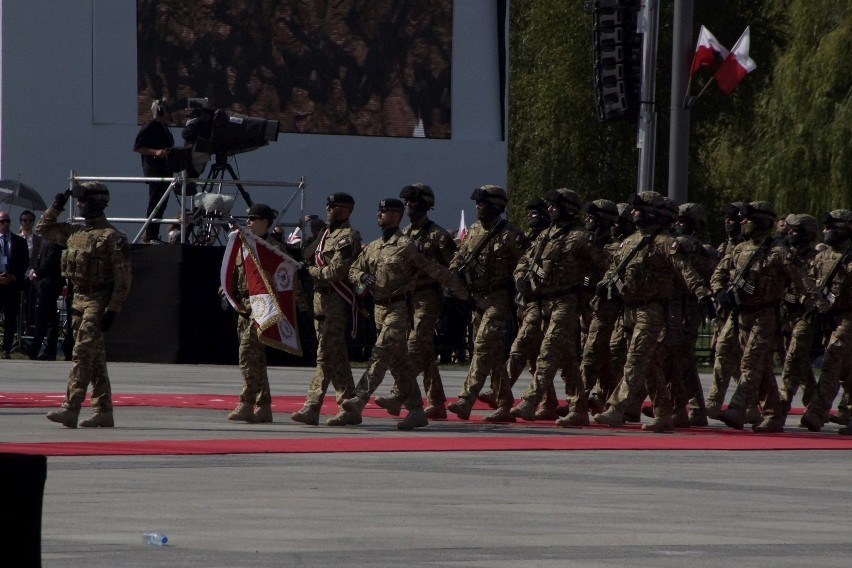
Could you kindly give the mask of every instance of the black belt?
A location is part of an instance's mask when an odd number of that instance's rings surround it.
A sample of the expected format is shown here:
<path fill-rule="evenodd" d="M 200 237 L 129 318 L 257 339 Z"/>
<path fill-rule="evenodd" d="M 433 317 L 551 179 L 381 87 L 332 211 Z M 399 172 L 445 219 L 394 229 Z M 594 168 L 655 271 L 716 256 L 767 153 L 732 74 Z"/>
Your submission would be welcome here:
<path fill-rule="evenodd" d="M 328 294 L 332 292 L 332 288 L 328 287 L 315 287 L 313 291 L 317 294 L 324 295 Z"/>
<path fill-rule="evenodd" d="M 534 298 L 538 300 L 548 300 L 567 296 L 571 294 L 576 294 L 578 291 L 579 285 L 575 285 L 567 289 L 559 291 L 551 292 L 552 293 L 534 295 Z"/>
<path fill-rule="evenodd" d="M 89 294 L 97 292 L 105 291 L 109 289 L 111 284 L 100 284 L 96 285 L 88 285 L 90 286 L 76 285 L 74 287 L 74 291 L 85 294 Z"/>
<path fill-rule="evenodd" d="M 774 302 L 766 302 L 758 304 L 746 306 L 742 305 L 738 308 L 738 312 L 748 314 L 755 313 L 764 309 L 770 308 L 774 308 L 777 304 Z"/>
<path fill-rule="evenodd" d="M 498 290 L 503 290 L 507 291 L 507 284 L 496 284 L 488 287 L 476 288 L 472 287 L 468 289 L 470 293 L 480 295 L 484 295 L 492 292 Z"/>
<path fill-rule="evenodd" d="M 406 300 L 407 294 L 397 294 L 384 299 L 374 298 L 374 304 L 381 306 L 387 306 L 397 302 Z"/>

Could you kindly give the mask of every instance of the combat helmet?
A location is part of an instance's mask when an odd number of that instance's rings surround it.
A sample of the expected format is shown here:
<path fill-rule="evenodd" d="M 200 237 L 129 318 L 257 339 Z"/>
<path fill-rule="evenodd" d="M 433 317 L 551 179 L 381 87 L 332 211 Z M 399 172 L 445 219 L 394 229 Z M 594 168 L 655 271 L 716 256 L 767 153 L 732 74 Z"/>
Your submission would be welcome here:
<path fill-rule="evenodd" d="M 429 185 L 422 183 L 413 183 L 402 188 L 400 192 L 399 197 L 404 200 L 413 199 L 418 199 L 423 201 L 431 207 L 435 206 L 435 196 L 433 190 Z"/>
<path fill-rule="evenodd" d="M 483 185 L 473 191 L 470 198 L 475 202 L 484 201 L 496 207 L 501 210 L 504 210 L 508 201 L 506 192 L 502 187 L 488 184 L 490 185 Z"/>
<path fill-rule="evenodd" d="M 580 197 L 575 191 L 565 188 L 558 188 L 547 192 L 544 197 L 545 201 L 551 204 L 562 207 L 567 211 L 571 213 L 576 213 L 580 211 L 582 207 L 582 203 Z"/>
<path fill-rule="evenodd" d="M 620 210 L 618 205 L 611 201 L 606 199 L 597 199 L 585 205 L 585 211 L 590 215 L 594 215 L 598 216 L 605 221 L 611 223 L 615 223 L 618 219 L 620 215 Z"/>
<path fill-rule="evenodd" d="M 817 219 L 810 215 L 806 214 L 790 214 L 785 218 L 785 222 L 788 227 L 797 231 L 807 234 L 809 240 L 814 240 L 819 232 L 819 225 Z"/>
<path fill-rule="evenodd" d="M 754 201 L 741 206 L 740 215 L 745 218 L 759 218 L 768 219 L 773 222 L 778 218 L 774 207 L 771 203 L 764 201 Z"/>
<path fill-rule="evenodd" d="M 79 200 L 90 201 L 100 201 L 104 203 L 108 203 L 110 199 L 109 191 L 106 185 L 100 182 L 92 181 L 88 181 L 80 184 L 75 184 L 72 190 L 72 196 Z"/>
<path fill-rule="evenodd" d="M 825 225 L 831 222 L 844 222 L 848 225 L 852 224 L 852 211 L 845 209 L 839 209 L 823 214 L 820 220 Z"/>
<path fill-rule="evenodd" d="M 678 217 L 692 220 L 695 224 L 695 228 L 699 230 L 706 226 L 707 222 L 707 215 L 704 206 L 699 203 L 689 202 L 680 205 L 678 209 Z"/>

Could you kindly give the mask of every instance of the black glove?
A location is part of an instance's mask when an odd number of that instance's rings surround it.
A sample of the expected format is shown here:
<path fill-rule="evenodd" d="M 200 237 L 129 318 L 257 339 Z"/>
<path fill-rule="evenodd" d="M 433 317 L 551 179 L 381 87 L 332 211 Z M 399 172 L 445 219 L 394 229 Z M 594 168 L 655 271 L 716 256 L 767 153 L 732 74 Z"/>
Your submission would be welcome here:
<path fill-rule="evenodd" d="M 69 197 L 71 193 L 71 190 L 66 190 L 65 192 L 56 194 L 53 202 L 52 207 L 57 210 L 63 210 L 68 201 Z"/>
<path fill-rule="evenodd" d="M 112 326 L 114 322 L 116 316 L 116 312 L 110 310 L 106 310 L 103 314 L 101 318 L 100 326 L 102 332 L 107 332 Z"/>
<path fill-rule="evenodd" d="M 527 278 L 522 278 L 516 281 L 516 287 L 518 292 L 525 298 L 529 296 L 532 292 L 532 288 L 530 280 Z"/>
<path fill-rule="evenodd" d="M 705 316 L 708 321 L 716 319 L 717 313 L 716 308 L 712 297 L 708 294 L 699 300 L 699 304 Z"/>
<path fill-rule="evenodd" d="M 608 295 L 608 289 L 607 285 L 603 282 L 599 282 L 595 288 L 595 295 L 600 298 L 606 300 Z"/>
<path fill-rule="evenodd" d="M 364 285 L 369 286 L 374 285 L 377 281 L 376 277 L 372 274 L 368 273 L 364 273 L 361 277 L 361 281 Z"/>
<path fill-rule="evenodd" d="M 725 290 L 719 290 L 715 296 L 716 306 L 718 310 L 722 310 L 729 311 L 735 307 L 731 297 Z"/>

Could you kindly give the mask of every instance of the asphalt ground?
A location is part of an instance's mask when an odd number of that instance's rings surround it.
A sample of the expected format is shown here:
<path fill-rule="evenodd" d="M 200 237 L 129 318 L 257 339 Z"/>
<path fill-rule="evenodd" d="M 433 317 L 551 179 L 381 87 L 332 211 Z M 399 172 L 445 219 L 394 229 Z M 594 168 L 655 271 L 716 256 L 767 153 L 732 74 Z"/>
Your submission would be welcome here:
<path fill-rule="evenodd" d="M 557 451 L 369 452 L 191 455 L 49 457 L 42 521 L 42 555 L 44 567 L 143 566 L 147 567 L 338 566 L 462 566 L 466 567 L 567 566 L 715 567 L 720 566 L 849 566 L 852 550 L 849 510 L 852 503 L 852 454 L 848 451 L 686 451 Z M 79 441 L 361 437 L 411 437 L 421 432 L 397 432 L 393 418 L 366 418 L 362 426 L 339 429 L 301 426 L 279 412 L 271 425 L 229 423 L 223 410 L 135 406 L 115 408 L 116 429 L 66 429 L 45 419 L 46 408 L 0 408 L 0 441 L 25 443 Z M 114 393 L 238 393 L 241 381 L 237 367 L 109 363 Z M 0 392 L 55 392 L 61 402 L 69 363 L 0 361 Z M 474 434 L 486 438 L 552 430 L 538 425 L 493 425 L 435 421 L 426 431 L 448 437 Z M 302 396 L 310 378 L 312 369 L 271 368 L 272 396 Z M 443 370 L 448 395 L 456 396 L 466 369 Z M 164 547 L 142 545 L 141 534 L 149 529 L 165 532 L 171 541 Z M 592 429 L 603 436 L 673 436 Z M 798 432 L 797 417 L 789 417 L 788 430 Z M 826 427 L 826 436 L 836 436 L 836 425 Z M 554 428 L 554 435 L 574 435 Z"/>

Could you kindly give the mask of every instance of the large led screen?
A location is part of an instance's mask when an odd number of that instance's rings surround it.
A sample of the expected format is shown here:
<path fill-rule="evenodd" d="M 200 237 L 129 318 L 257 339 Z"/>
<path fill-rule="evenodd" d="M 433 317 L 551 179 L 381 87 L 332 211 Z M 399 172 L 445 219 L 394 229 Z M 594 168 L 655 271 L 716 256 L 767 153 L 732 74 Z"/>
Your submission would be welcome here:
<path fill-rule="evenodd" d="M 449 139 L 451 135 L 451 68 L 453 0 L 137 0 L 138 96 L 138 124 L 149 121 L 152 100 L 164 98 L 173 101 L 185 97 L 208 97 L 210 107 L 227 109 L 250 116 L 278 120 L 280 132 Z"/>

